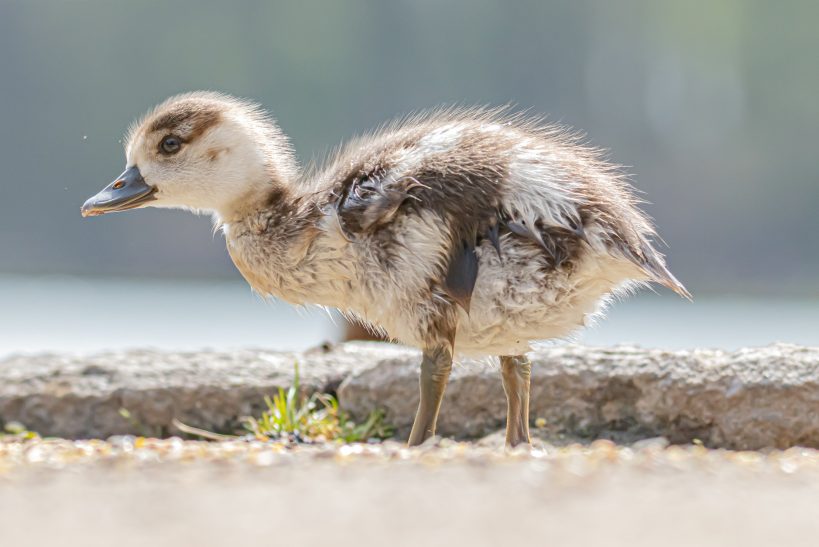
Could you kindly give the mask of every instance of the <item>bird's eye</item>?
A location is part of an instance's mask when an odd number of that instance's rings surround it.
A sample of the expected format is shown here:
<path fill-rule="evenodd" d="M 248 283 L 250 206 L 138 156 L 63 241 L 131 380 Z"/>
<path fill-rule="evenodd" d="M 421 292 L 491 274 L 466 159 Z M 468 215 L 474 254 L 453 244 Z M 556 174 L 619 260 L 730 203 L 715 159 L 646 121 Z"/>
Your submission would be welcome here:
<path fill-rule="evenodd" d="M 170 135 L 163 138 L 160 144 L 160 152 L 165 155 L 172 155 L 176 153 L 181 149 L 182 143 L 181 139 L 172 135 Z"/>

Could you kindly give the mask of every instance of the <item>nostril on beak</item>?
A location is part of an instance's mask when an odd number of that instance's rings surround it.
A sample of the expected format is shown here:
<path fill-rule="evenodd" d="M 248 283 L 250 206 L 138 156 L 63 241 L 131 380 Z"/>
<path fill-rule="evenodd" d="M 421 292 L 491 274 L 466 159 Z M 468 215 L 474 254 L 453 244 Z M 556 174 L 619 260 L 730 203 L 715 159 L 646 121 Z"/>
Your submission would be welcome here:
<path fill-rule="evenodd" d="M 114 189 L 120 189 L 124 186 L 125 182 L 121 180 L 117 180 L 112 187 Z"/>

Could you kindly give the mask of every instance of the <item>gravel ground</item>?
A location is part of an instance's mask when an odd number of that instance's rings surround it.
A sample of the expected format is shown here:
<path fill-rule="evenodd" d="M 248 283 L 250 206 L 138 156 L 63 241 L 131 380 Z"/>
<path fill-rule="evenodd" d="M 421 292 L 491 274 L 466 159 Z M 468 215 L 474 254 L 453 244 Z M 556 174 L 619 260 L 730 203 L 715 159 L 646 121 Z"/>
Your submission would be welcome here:
<path fill-rule="evenodd" d="M 477 444 L 435 440 L 415 450 L 401 444 L 292 446 L 251 441 L 207 442 L 118 437 L 105 441 L 0 439 L 0 546 L 167 546 L 266 545 L 287 542 L 292 545 L 511 545 L 681 545 L 815 545 L 819 529 L 819 451 L 799 448 L 762 452 L 711 451 L 701 446 L 669 446 L 662 440 L 643 441 L 628 447 L 605 441 L 559 447 L 537 443 L 535 448 L 505 451 L 494 437 Z"/>

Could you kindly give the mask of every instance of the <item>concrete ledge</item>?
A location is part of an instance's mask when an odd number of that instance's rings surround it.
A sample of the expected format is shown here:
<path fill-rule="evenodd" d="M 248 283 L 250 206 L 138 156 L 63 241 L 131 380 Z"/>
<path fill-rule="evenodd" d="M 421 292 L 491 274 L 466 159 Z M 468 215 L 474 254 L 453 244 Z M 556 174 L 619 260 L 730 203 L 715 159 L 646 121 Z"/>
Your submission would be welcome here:
<path fill-rule="evenodd" d="M 174 417 L 195 426 L 221 432 L 235 431 L 242 416 L 260 414 L 264 396 L 293 383 L 294 363 L 299 362 L 304 390 L 337 391 L 342 406 L 358 417 L 375 408 L 385 408 L 388 420 L 406 435 L 416 407 L 419 351 L 383 344 L 348 344 L 332 349 L 319 349 L 301 354 L 260 351 L 177 353 L 144 351 L 104 354 L 81 358 L 56 355 L 19 356 L 0 361 L 0 422 L 18 421 L 44 435 L 73 438 L 110 436 L 116 434 L 167 435 L 176 433 L 170 425 Z M 800 445 L 819 448 L 819 348 L 779 345 L 731 352 L 700 350 L 671 352 L 624 347 L 609 349 L 562 345 L 533 353 L 532 419 L 544 418 L 546 433 L 634 440 L 662 435 L 680 444 L 700 438 L 707 446 L 746 449 Z M 504 426 L 505 402 L 497 365 L 468 361 L 455 366 L 442 410 L 439 433 L 461 437 L 479 437 Z M 126 408 L 133 418 L 129 421 L 120 416 L 119 408 Z"/>

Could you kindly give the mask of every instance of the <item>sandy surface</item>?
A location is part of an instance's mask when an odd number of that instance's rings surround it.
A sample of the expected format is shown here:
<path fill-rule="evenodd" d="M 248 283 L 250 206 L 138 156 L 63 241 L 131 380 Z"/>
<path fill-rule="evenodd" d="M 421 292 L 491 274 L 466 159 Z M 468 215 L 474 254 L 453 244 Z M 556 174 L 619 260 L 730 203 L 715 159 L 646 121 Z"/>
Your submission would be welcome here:
<path fill-rule="evenodd" d="M 376 445 L 290 447 L 253 442 L 204 443 L 171 439 L 161 441 L 128 437 L 104 441 L 0 441 L 0 545 L 122 546 L 294 545 L 578 545 L 815 545 L 819 530 L 819 452 L 805 449 L 766 452 L 710 451 L 699 446 L 677 447 L 651 441 L 627 448 L 607 442 L 509 452 L 497 447 L 445 441 L 411 450 L 392 442 Z"/>

